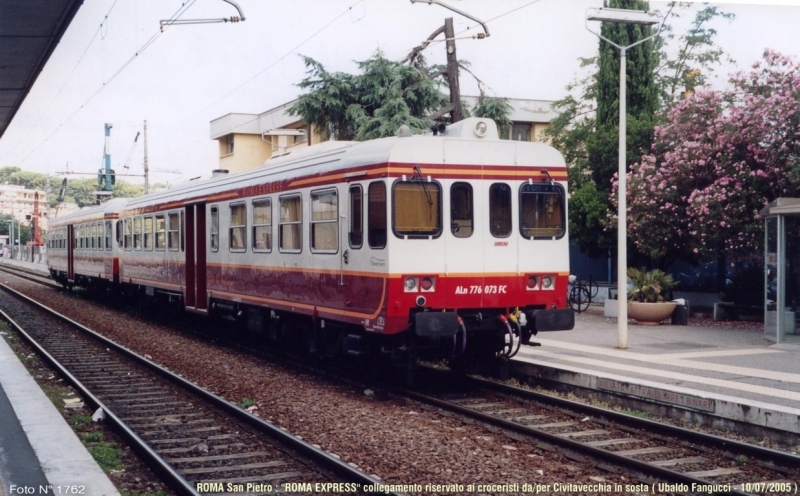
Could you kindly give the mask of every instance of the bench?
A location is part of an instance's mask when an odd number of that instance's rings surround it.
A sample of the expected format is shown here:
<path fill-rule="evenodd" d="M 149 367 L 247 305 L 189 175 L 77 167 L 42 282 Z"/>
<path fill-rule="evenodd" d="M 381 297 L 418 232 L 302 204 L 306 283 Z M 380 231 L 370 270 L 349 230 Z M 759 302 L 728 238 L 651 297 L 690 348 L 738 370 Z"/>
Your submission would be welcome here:
<path fill-rule="evenodd" d="M 763 321 L 764 315 L 764 306 L 743 305 L 739 305 L 732 302 L 715 302 L 713 308 L 713 321 L 732 320 L 742 320 L 741 317 L 745 315 L 758 318 Z"/>

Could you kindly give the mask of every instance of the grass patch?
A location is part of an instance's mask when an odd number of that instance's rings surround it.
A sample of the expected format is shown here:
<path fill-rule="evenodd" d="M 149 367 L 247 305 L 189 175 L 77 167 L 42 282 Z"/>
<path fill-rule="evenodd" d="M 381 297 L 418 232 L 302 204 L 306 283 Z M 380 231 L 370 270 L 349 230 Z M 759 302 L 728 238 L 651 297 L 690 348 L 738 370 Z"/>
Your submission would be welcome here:
<path fill-rule="evenodd" d="M 81 441 L 85 444 L 97 443 L 103 441 L 103 436 L 102 432 L 96 431 L 95 432 L 91 432 L 80 435 Z"/>
<path fill-rule="evenodd" d="M 254 400 L 248 397 L 244 397 L 240 402 L 239 405 L 242 409 L 246 409 L 255 405 L 255 404 Z"/>
<path fill-rule="evenodd" d="M 92 417 L 88 415 L 76 414 L 69 417 L 69 422 L 74 428 L 79 429 L 88 425 L 92 424 Z"/>
<path fill-rule="evenodd" d="M 91 454 L 103 470 L 111 470 L 118 469 L 122 467 L 120 460 L 121 451 L 108 445 L 106 442 L 89 448 Z"/>
<path fill-rule="evenodd" d="M 653 418 L 652 414 L 643 411 L 623 409 L 624 410 L 620 410 L 620 412 L 625 414 L 639 418 L 650 420 L 654 419 Z"/>
<path fill-rule="evenodd" d="M 742 465 L 746 464 L 749 458 L 745 455 L 738 455 L 734 460 L 736 464 L 741 466 Z"/>

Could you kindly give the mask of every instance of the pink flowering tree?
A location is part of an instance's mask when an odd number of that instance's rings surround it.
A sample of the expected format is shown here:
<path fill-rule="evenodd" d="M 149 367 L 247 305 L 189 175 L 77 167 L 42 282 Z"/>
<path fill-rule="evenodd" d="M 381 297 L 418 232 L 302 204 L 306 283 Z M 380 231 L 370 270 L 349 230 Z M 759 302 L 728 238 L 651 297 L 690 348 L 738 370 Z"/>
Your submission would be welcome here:
<path fill-rule="evenodd" d="M 721 252 L 746 253 L 760 250 L 763 239 L 763 221 L 757 213 L 765 204 L 781 196 L 800 196 L 800 68 L 796 61 L 768 49 L 749 72 L 741 72 L 731 77 L 729 90 L 700 92 L 675 104 L 668 112 L 666 123 L 655 128 L 652 150 L 632 166 L 628 179 L 628 208 L 629 236 L 640 252 L 664 265 L 678 258 L 690 259 Z M 616 199 L 616 184 L 612 196 Z"/>

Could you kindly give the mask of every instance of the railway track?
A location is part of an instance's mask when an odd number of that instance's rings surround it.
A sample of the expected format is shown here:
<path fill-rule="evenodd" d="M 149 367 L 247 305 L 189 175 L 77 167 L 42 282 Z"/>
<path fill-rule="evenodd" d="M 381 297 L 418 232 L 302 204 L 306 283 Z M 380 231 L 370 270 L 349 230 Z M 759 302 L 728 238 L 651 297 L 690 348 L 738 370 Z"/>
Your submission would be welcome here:
<path fill-rule="evenodd" d="M 626 469 L 650 482 L 650 493 L 689 492 L 737 494 L 797 494 L 800 478 L 800 456 L 656 422 L 625 414 L 472 377 L 454 382 L 452 375 L 430 369 L 425 372 L 426 392 L 404 389 L 397 392 L 416 400 L 514 432 L 532 437 L 578 454 L 601 460 L 607 465 Z M 630 492 L 627 488 L 615 487 L 611 490 Z"/>
<path fill-rule="evenodd" d="M 245 494 L 263 494 L 281 492 L 287 488 L 312 486 L 326 493 L 353 492 L 354 488 L 366 492 L 371 489 L 384 493 L 378 480 L 341 461 L 336 457 L 286 432 L 201 388 L 60 314 L 0 283 L 0 289 L 14 296 L 25 308 L 13 317 L 2 311 L 2 316 L 12 326 L 79 391 L 84 401 L 103 410 L 105 416 L 173 490 L 180 494 L 209 494 L 235 491 Z"/>
<path fill-rule="evenodd" d="M 0 263 L 0 272 L 7 273 L 23 279 L 56 288 L 61 288 L 61 286 L 51 279 L 49 275 L 35 271 L 25 269 L 21 267 L 7 265 Z"/>
<path fill-rule="evenodd" d="M 421 381 L 427 384 L 438 384 L 439 388 L 426 391 L 391 390 L 396 394 L 433 405 L 439 408 L 470 417 L 545 444 L 569 451 L 578 459 L 589 459 L 606 471 L 629 474 L 648 483 L 650 492 L 725 492 L 731 494 L 790 494 L 796 492 L 800 473 L 795 467 L 800 466 L 800 457 L 786 453 L 678 428 L 614 412 L 473 378 L 454 385 L 437 374 Z M 611 486 L 612 491 L 632 491 L 636 484 L 631 484 L 629 488 Z"/>

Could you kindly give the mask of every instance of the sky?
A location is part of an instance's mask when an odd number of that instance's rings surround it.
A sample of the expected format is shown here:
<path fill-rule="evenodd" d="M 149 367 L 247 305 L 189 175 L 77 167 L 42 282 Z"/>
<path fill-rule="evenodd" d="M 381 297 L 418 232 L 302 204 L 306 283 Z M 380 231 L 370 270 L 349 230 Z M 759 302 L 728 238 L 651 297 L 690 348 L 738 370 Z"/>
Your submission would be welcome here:
<path fill-rule="evenodd" d="M 553 101 L 567 95 L 566 86 L 580 75 L 579 58 L 595 55 L 599 40 L 585 28 L 586 9 L 603 6 L 600 0 L 441 0 L 486 22 L 491 36 L 481 40 L 468 37 L 481 30 L 477 23 L 440 6 L 406 0 L 236 0 L 246 18 L 245 22 L 170 26 L 160 29 L 160 22 L 184 8 L 182 19 L 219 18 L 238 14 L 233 6 L 220 0 L 86 0 L 0 142 L 0 167 L 12 166 L 61 178 L 67 170 L 72 178 L 87 178 L 102 166 L 105 122 L 113 125 L 110 142 L 112 169 L 132 176 L 121 178 L 134 183 L 143 183 L 143 137 L 133 141 L 147 119 L 150 183 L 177 183 L 208 174 L 218 166 L 218 143 L 210 139 L 209 121 L 232 112 L 258 114 L 298 97 L 305 70 L 301 54 L 315 59 L 331 71 L 357 72 L 356 61 L 368 59 L 379 49 L 389 59 L 399 60 L 436 30 L 446 17 L 453 17 L 457 36 L 457 56 L 470 62 L 471 71 L 487 85 L 489 95 Z M 734 1 L 710 4 L 737 15 L 733 22 L 718 19 L 716 43 L 735 61 L 718 69 L 710 85 L 722 89 L 729 73 L 748 69 L 767 47 L 800 58 L 800 0 Z M 444 63 L 444 44 L 436 43 L 423 52 L 431 63 Z M 676 35 L 683 32 L 700 4 L 694 4 L 681 19 L 672 22 Z M 461 73 L 462 94 L 478 94 L 474 78 Z M 667 2 L 650 1 L 650 9 L 665 12 Z"/>

